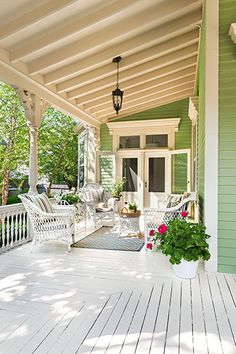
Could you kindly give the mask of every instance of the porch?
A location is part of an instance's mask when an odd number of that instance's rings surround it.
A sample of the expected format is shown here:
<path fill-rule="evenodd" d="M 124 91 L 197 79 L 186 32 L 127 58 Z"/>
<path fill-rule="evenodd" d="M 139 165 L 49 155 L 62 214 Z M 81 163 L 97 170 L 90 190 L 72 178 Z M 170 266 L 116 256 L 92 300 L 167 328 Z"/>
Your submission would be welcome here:
<path fill-rule="evenodd" d="M 58 243 L 40 245 L 33 253 L 29 252 L 30 244 L 21 246 L 1 254 L 0 293 L 0 312 L 1 316 L 0 353 L 20 353 L 140 353 L 210 353 L 235 353 L 236 326 L 235 313 L 236 289 L 236 279 L 234 275 L 204 272 L 200 270 L 198 278 L 190 281 L 176 279 L 167 260 L 161 253 L 107 251 L 83 249 L 73 249 L 71 254 L 65 253 L 64 245 Z"/>

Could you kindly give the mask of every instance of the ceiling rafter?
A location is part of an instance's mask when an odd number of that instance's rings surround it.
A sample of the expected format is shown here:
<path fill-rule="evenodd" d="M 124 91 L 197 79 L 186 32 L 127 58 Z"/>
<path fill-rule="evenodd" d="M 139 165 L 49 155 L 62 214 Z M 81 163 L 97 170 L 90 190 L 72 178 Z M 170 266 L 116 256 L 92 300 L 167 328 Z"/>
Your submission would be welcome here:
<path fill-rule="evenodd" d="M 171 87 L 174 88 L 189 82 L 194 83 L 195 79 L 195 73 L 193 70 L 192 73 L 188 75 L 180 75 L 180 74 L 173 79 L 169 81 L 163 80 L 155 80 L 155 84 L 151 85 L 149 83 L 148 87 L 145 83 L 145 89 L 140 90 L 137 86 L 136 89 L 132 94 L 127 89 L 125 92 L 125 101 L 126 105 L 130 101 L 148 96 L 156 92 L 160 93 L 170 88 L 170 81 L 171 83 Z M 91 112 L 95 111 L 97 112 L 103 109 L 111 106 L 111 91 L 104 100 L 100 100 L 93 101 L 87 104 L 83 105 L 83 109 L 87 110 L 91 110 Z"/>
<path fill-rule="evenodd" d="M 145 88 L 153 86 L 153 81 L 156 82 L 157 80 L 161 83 L 166 82 L 171 82 L 171 78 L 182 77 L 191 74 L 196 71 L 196 62 L 197 56 L 196 58 L 192 58 L 186 59 L 179 63 L 172 64 L 159 70 L 141 76 L 137 78 L 137 77 L 126 82 L 124 87 L 125 91 L 125 96 L 130 92 L 134 94 L 137 90 L 140 91 L 140 86 L 147 87 Z M 104 88 L 106 89 L 101 89 L 89 94 L 81 96 L 76 99 L 76 105 L 84 105 L 89 102 L 93 102 L 95 100 L 100 100 L 101 97 L 106 97 L 107 95 L 111 95 L 111 92 L 115 85 Z"/>
<path fill-rule="evenodd" d="M 131 99 L 133 100 L 128 100 L 125 105 L 125 109 L 127 109 L 138 106 L 145 102 L 146 103 L 153 101 L 164 98 L 167 96 L 171 95 L 172 93 L 181 92 L 188 90 L 193 90 L 194 86 L 194 81 L 192 81 L 180 85 L 175 87 L 167 88 L 163 90 L 152 93 L 148 95 L 143 95 L 142 97 Z M 98 118 L 102 115 L 105 114 L 113 113 L 113 107 L 110 105 L 105 104 L 104 107 L 97 109 L 91 110 L 91 113 L 95 113 Z"/>
<path fill-rule="evenodd" d="M 118 118 L 117 115 L 112 114 L 106 115 L 99 117 L 102 124 L 108 121 L 113 121 L 118 119 L 119 118 L 125 117 L 129 115 L 145 111 L 151 109 L 174 102 L 180 100 L 184 99 L 191 96 L 192 92 L 192 90 L 186 90 L 188 91 L 177 92 L 165 97 L 166 98 L 158 99 L 156 100 L 151 103 L 145 103 L 141 104 L 138 106 L 127 109 L 124 109 L 122 113 L 121 113 Z"/>
<path fill-rule="evenodd" d="M 28 62 L 29 69 L 30 73 L 36 73 L 48 68 L 52 68 L 58 64 L 62 65 L 67 62 L 80 57 L 84 54 L 88 55 L 99 50 L 104 50 L 111 45 L 120 43 L 125 39 L 129 39 L 157 26 L 160 21 L 162 15 L 167 20 L 170 15 L 170 6 L 163 6 L 162 13 L 160 10 L 160 3 L 150 9 L 148 9 L 133 17 L 127 18 L 119 22 L 114 25 L 112 24 L 106 28 L 96 32 L 96 35 L 93 33 L 77 41 L 71 43 L 48 54 Z M 186 15 L 189 19 L 189 23 L 196 24 L 201 22 L 201 12 L 199 8 L 193 12 Z M 180 1 L 185 3 L 185 8 L 187 8 L 187 0 L 179 0 L 178 2 L 174 2 L 171 0 L 170 4 L 175 4 L 177 14 L 179 10 L 179 3 Z M 169 24 L 169 34 L 173 25 L 172 22 L 176 22 L 172 20 Z M 182 19 L 179 19 L 179 26 L 182 22 Z M 116 31 L 118 27 L 120 31 Z"/>
<path fill-rule="evenodd" d="M 77 1 L 77 0 L 51 0 L 38 6 L 32 10 L 27 12 L 27 11 L 21 16 L 17 17 L 13 20 L 2 26 L 0 26 L 0 39 L 10 36 L 18 31 L 35 24 L 46 16 L 48 16 L 61 10 Z"/>
<path fill-rule="evenodd" d="M 152 60 L 171 53 L 197 43 L 198 41 L 198 30 L 194 31 L 170 40 L 155 46 L 151 47 L 129 56 L 125 57 L 120 65 L 120 73 L 128 69 L 138 65 Z M 99 68 L 87 72 L 69 80 L 64 81 L 56 86 L 58 92 L 64 92 L 81 86 L 87 82 L 91 82 L 95 81 L 100 78 L 106 77 L 111 75 L 115 75 L 116 71 L 116 67 L 112 61 L 110 63 Z M 196 45 L 196 51 L 198 48 Z"/>
<path fill-rule="evenodd" d="M 198 47 L 197 45 L 192 45 L 192 46 L 179 50 L 175 52 L 159 58 L 150 61 L 144 64 L 137 65 L 137 66 L 125 71 L 120 73 L 120 77 L 119 82 L 121 86 L 128 80 L 156 70 L 171 64 L 181 61 L 186 58 L 195 57 L 197 53 Z M 85 85 L 81 85 L 81 87 L 68 92 L 68 98 L 76 98 L 81 94 L 85 92 L 92 92 L 93 88 L 96 91 L 98 87 L 102 88 L 116 84 L 115 83 L 115 75 L 110 75 L 109 77 L 103 78 L 99 80 L 94 81 Z"/>

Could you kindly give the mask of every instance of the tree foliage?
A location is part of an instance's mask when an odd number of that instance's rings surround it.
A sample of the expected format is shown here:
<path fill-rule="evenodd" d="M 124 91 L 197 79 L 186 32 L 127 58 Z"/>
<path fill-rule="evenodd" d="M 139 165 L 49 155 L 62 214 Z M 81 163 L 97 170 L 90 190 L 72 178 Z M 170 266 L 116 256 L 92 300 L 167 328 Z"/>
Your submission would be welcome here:
<path fill-rule="evenodd" d="M 47 176 L 49 180 L 50 184 L 55 183 L 65 183 L 70 187 L 77 187 L 78 163 L 78 145 L 77 141 L 78 137 L 75 130 L 76 124 L 72 118 L 50 107 L 46 112 L 39 131 L 39 174 L 42 176 Z"/>
<path fill-rule="evenodd" d="M 11 174 L 28 164 L 29 152 L 29 142 L 28 129 L 24 113 L 24 109 L 16 91 L 10 86 L 0 81 L 0 141 L 6 143 L 6 145 L 0 145 L 0 182 L 2 198 L 2 205 L 6 204 L 7 202 L 9 187 L 9 182 Z"/>

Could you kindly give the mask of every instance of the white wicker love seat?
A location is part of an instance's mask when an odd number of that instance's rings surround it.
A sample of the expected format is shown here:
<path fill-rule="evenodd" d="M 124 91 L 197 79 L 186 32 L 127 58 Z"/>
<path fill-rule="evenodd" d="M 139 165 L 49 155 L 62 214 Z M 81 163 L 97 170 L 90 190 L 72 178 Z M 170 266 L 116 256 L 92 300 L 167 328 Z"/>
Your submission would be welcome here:
<path fill-rule="evenodd" d="M 32 227 L 33 239 L 31 251 L 37 242 L 40 242 L 52 240 L 60 240 L 66 243 L 68 248 L 69 253 L 71 250 L 71 243 L 74 242 L 75 222 L 75 210 L 74 206 L 57 205 L 51 204 L 47 196 L 43 193 L 44 194 L 33 195 L 23 194 L 19 196 L 28 214 L 29 219 Z"/>
<path fill-rule="evenodd" d="M 109 197 L 100 184 L 96 183 L 86 183 L 81 190 L 80 194 L 82 199 L 85 203 L 85 207 L 87 212 L 88 212 L 89 216 L 93 218 L 94 224 L 96 226 L 97 221 L 101 221 L 105 219 L 111 219 L 114 225 L 115 219 L 115 204 L 118 200 L 115 198 L 109 198 Z"/>

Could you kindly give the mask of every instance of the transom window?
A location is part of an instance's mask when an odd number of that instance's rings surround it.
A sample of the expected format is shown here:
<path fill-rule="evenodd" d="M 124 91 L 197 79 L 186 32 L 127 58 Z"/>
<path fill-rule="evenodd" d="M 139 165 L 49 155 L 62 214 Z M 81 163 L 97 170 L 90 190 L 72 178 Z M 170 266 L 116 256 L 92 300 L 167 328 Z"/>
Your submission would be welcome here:
<path fill-rule="evenodd" d="M 168 134 L 157 134 L 155 135 L 146 135 L 146 148 L 153 148 L 164 147 L 168 147 Z"/>
<path fill-rule="evenodd" d="M 139 135 L 137 136 L 120 136 L 119 143 L 119 148 L 121 149 L 136 148 L 140 148 L 140 137 Z"/>

